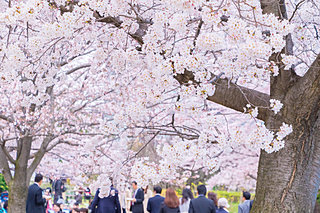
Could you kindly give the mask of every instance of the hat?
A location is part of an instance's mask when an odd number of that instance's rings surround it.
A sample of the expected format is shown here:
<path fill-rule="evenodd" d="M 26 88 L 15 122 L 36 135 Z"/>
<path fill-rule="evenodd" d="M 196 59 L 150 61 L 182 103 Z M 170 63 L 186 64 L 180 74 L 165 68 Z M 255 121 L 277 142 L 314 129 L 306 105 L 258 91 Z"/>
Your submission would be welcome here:
<path fill-rule="evenodd" d="M 225 198 L 220 198 L 218 201 L 218 207 L 223 207 L 228 208 L 231 206 L 228 204 L 228 200 Z"/>

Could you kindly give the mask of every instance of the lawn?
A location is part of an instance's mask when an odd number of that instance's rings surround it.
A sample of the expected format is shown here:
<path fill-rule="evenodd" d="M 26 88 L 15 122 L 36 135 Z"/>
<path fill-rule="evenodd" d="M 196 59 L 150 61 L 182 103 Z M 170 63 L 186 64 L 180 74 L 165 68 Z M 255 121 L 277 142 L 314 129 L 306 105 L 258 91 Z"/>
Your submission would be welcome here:
<path fill-rule="evenodd" d="M 240 204 L 236 203 L 231 203 L 230 206 L 229 210 L 228 208 L 229 212 L 230 213 L 237 213 L 238 211 L 238 205 Z"/>

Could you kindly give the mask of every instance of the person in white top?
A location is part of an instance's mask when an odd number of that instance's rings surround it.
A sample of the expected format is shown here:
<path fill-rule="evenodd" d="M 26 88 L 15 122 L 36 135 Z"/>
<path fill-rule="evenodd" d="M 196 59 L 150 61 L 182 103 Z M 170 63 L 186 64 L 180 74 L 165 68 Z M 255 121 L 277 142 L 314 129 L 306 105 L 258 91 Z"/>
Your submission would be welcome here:
<path fill-rule="evenodd" d="M 187 213 L 189 211 L 189 207 L 191 199 L 195 198 L 194 197 L 190 189 L 186 188 L 184 188 L 182 194 L 182 198 L 180 198 L 180 204 L 179 208 L 181 213 Z"/>
<path fill-rule="evenodd" d="M 146 213 L 147 211 L 147 205 L 149 198 L 151 198 L 153 196 L 153 192 L 149 189 L 149 186 L 147 186 L 143 188 L 144 194 L 144 199 L 143 203 L 144 211 Z"/>
<path fill-rule="evenodd" d="M 119 189 L 119 199 L 120 205 L 122 209 L 121 213 L 128 213 L 130 208 L 130 201 L 127 200 L 130 198 L 131 198 L 130 194 L 131 195 L 130 191 L 126 186 L 126 184 L 120 184 Z"/>

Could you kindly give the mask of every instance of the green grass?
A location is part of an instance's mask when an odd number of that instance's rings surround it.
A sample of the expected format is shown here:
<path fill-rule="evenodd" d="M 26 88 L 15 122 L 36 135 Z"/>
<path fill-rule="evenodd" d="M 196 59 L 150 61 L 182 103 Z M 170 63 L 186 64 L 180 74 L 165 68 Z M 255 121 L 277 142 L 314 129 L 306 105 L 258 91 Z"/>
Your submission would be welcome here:
<path fill-rule="evenodd" d="M 230 213 L 237 213 L 238 211 L 238 205 L 240 204 L 236 203 L 231 203 L 230 206 L 229 210 L 228 208 L 229 212 Z"/>

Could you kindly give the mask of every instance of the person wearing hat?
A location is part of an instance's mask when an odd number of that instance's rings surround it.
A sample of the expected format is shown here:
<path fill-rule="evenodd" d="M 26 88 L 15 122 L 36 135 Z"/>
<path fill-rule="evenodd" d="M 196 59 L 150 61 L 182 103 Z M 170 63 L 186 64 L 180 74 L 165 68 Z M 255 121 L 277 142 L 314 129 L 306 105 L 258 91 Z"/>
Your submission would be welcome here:
<path fill-rule="evenodd" d="M 226 209 L 230 207 L 229 203 L 228 205 L 228 200 L 225 198 L 220 198 L 218 201 L 218 211 L 217 209 L 216 213 L 227 213 L 230 212 Z"/>

